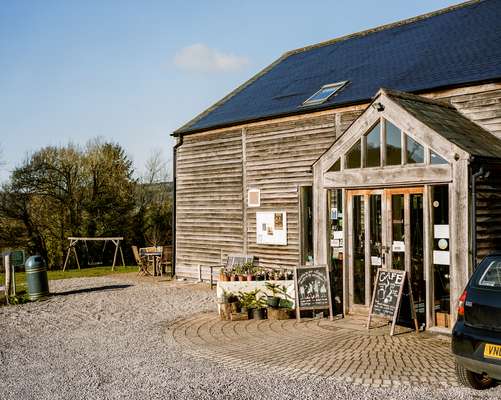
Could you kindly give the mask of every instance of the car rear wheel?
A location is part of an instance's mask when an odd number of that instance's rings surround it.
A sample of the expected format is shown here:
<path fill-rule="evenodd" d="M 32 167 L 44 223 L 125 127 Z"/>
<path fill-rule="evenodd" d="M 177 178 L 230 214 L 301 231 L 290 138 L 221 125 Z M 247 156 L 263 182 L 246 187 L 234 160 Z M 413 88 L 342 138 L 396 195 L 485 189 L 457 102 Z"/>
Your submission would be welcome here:
<path fill-rule="evenodd" d="M 487 389 L 494 386 L 494 381 L 490 378 L 486 376 L 481 374 L 475 373 L 466 369 L 461 365 L 456 362 L 455 368 L 457 376 L 459 383 L 467 387 L 479 390 Z"/>

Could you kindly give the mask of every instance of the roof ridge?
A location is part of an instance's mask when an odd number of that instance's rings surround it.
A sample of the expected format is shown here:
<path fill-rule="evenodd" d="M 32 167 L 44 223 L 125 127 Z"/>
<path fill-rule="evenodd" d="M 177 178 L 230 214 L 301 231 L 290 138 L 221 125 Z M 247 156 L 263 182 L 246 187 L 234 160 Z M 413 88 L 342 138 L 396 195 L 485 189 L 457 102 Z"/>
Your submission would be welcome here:
<path fill-rule="evenodd" d="M 401 26 L 410 24 L 440 15 L 478 3 L 483 2 L 487 0 L 471 0 L 450 6 L 437 10 L 416 16 L 389 23 L 361 31 L 355 32 L 321 42 L 291 50 L 286 52 L 283 56 L 288 56 L 300 53 L 314 49 L 326 46 L 354 38 L 360 37 Z"/>

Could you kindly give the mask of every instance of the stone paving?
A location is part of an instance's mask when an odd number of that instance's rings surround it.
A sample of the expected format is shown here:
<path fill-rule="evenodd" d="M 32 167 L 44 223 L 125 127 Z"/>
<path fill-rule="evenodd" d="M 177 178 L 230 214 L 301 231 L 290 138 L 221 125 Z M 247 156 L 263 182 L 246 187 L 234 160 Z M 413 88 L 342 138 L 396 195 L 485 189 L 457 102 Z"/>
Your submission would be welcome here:
<path fill-rule="evenodd" d="M 263 369 L 270 372 L 283 373 L 291 377 L 308 374 L 335 379 L 355 384 L 376 387 L 394 387 L 404 385 L 438 387 L 458 386 L 455 376 L 453 359 L 450 352 L 450 338 L 429 333 L 403 333 L 390 337 L 386 326 L 366 331 L 362 321 L 350 320 L 329 321 L 325 320 L 305 320 L 299 323 L 295 320 L 275 321 L 268 320 L 230 321 L 220 321 L 216 313 L 207 313 L 173 321 L 166 330 L 185 351 L 195 356 L 211 360 L 233 368 Z"/>

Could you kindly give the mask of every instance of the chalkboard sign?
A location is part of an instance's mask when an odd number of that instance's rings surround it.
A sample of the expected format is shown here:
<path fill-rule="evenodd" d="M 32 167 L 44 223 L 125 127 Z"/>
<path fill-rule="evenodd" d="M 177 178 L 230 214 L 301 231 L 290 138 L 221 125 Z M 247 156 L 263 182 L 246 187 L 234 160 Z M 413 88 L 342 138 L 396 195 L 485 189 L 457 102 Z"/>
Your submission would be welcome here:
<path fill-rule="evenodd" d="M 415 323 L 416 330 L 418 330 L 417 320 L 415 312 L 411 288 L 407 276 L 406 271 L 386 269 L 379 268 L 376 277 L 367 327 L 369 329 L 372 316 L 378 316 L 392 319 L 392 325 L 390 335 L 393 335 L 395 326 L 398 316 L 402 301 L 402 296 L 405 288 L 408 292 L 410 301 L 412 317 Z"/>
<path fill-rule="evenodd" d="M 298 319 L 300 319 L 300 310 L 317 310 L 328 309 L 331 319 L 333 315 L 332 310 L 329 271 L 327 266 L 323 265 L 319 266 L 303 266 L 295 268 L 296 302 L 296 314 Z"/>

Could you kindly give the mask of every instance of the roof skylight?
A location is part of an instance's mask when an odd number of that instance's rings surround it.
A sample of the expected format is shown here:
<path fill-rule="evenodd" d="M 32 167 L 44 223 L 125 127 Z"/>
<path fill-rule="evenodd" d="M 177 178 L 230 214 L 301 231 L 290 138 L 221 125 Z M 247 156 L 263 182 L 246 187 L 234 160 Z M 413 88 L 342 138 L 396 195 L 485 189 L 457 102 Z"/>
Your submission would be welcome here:
<path fill-rule="evenodd" d="M 348 83 L 348 81 L 339 82 L 322 86 L 322 88 L 305 101 L 303 102 L 303 106 L 320 104 L 326 101 Z"/>

